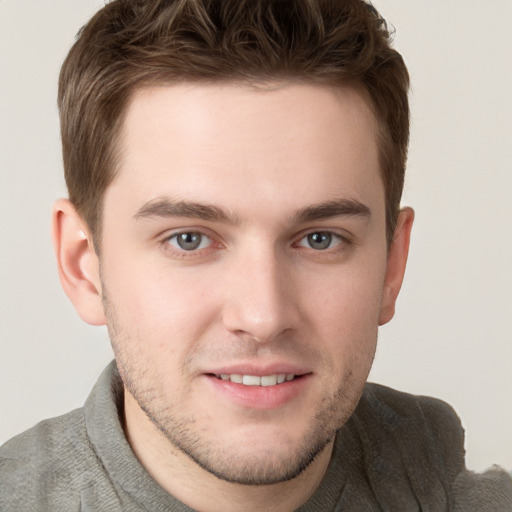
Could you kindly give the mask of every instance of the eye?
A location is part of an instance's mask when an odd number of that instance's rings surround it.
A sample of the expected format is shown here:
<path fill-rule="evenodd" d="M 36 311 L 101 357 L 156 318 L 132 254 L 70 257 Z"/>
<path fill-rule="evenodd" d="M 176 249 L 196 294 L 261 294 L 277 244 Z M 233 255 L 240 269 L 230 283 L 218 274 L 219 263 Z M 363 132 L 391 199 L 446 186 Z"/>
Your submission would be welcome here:
<path fill-rule="evenodd" d="M 331 232 L 325 231 L 319 231 L 310 233 L 305 236 L 299 241 L 298 245 L 302 247 L 307 247 L 315 250 L 320 251 L 326 250 L 337 246 L 341 244 L 343 240 L 341 236 Z"/>
<path fill-rule="evenodd" d="M 193 251 L 206 248 L 210 246 L 212 242 L 210 238 L 202 233 L 198 232 L 182 232 L 173 235 L 167 239 L 167 243 L 179 250 L 186 251 Z"/>

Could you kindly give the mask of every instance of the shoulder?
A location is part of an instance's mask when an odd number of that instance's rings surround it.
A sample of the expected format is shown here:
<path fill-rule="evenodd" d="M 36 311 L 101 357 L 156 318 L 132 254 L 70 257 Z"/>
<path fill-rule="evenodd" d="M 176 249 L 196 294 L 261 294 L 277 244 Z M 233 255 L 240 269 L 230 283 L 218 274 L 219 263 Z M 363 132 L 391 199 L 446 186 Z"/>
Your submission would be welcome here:
<path fill-rule="evenodd" d="M 469 471 L 463 471 L 457 477 L 454 483 L 450 497 L 450 509 L 454 512 L 465 512 L 475 510 L 482 512 L 497 512 L 512 511 L 512 476 L 500 468 L 496 466 L 483 473 L 476 473 Z"/>
<path fill-rule="evenodd" d="M 464 431 L 459 417 L 450 405 L 438 399 L 401 392 L 376 384 L 367 384 L 353 417 L 367 454 L 372 451 L 366 474 L 372 475 L 372 464 L 375 458 L 381 460 L 382 466 L 379 475 L 374 471 L 373 487 L 378 488 L 380 480 L 389 483 L 387 475 L 398 474 L 398 467 L 411 486 L 416 500 L 441 507 L 449 502 L 449 509 L 455 512 L 467 512 L 474 509 L 484 512 L 512 511 L 512 480 L 509 474 L 497 467 L 483 474 L 478 474 L 467 470 L 465 464 Z"/>
<path fill-rule="evenodd" d="M 371 383 L 367 383 L 363 392 L 362 398 L 374 402 L 379 402 L 393 409 L 395 413 L 403 417 L 411 417 L 411 412 L 423 410 L 430 416 L 434 412 L 433 418 L 438 417 L 438 415 L 447 416 L 460 423 L 457 415 L 452 407 L 442 400 L 428 396 L 416 395 L 396 390 L 379 384 Z"/>
<path fill-rule="evenodd" d="M 423 435 L 429 433 L 434 441 L 441 442 L 452 449 L 454 445 L 460 448 L 459 454 L 463 456 L 464 431 L 459 417 L 453 408 L 447 403 L 439 399 L 427 396 L 415 395 L 395 390 L 378 384 L 368 383 L 365 388 L 359 407 L 379 416 L 385 421 L 396 426 L 405 426 L 409 428 L 419 428 Z"/>
<path fill-rule="evenodd" d="M 4 465 L 28 468 L 29 467 L 44 469 L 48 465 L 58 462 L 64 464 L 75 455 L 79 445 L 77 439 L 85 437 L 85 420 L 81 409 L 77 409 L 64 415 L 42 421 L 33 427 L 11 439 L 0 448 L 0 461 Z"/>
<path fill-rule="evenodd" d="M 64 415 L 44 420 L 40 422 L 33 427 L 19 434 L 8 441 L 0 448 L 0 457 L 1 461 L 15 459 L 26 459 L 42 452 L 46 454 L 52 453 L 57 444 L 61 448 L 62 441 L 74 436 L 84 429 L 84 420 L 82 409 L 76 409 Z"/>
<path fill-rule="evenodd" d="M 68 496 L 66 503 L 67 510 L 79 509 L 79 499 L 74 505 L 71 491 L 78 481 L 87 478 L 85 468 L 89 467 L 94 458 L 88 443 L 85 425 L 85 418 L 80 408 L 65 415 L 42 421 L 30 429 L 11 439 L 0 448 L 0 472 L 2 476 L 0 484 L 0 510 L 41 510 L 43 503 L 50 502 L 57 496 Z"/>
<path fill-rule="evenodd" d="M 442 509 L 446 504 L 450 489 L 456 477 L 464 468 L 464 433 L 460 420 L 452 408 L 444 402 L 433 398 L 413 395 L 374 384 L 367 384 L 356 409 L 350 420 L 351 427 L 359 439 L 363 451 L 364 471 L 376 496 L 384 503 L 389 503 L 396 507 L 398 502 L 419 503 L 435 509 Z"/>
<path fill-rule="evenodd" d="M 367 383 L 357 410 L 364 415 L 377 417 L 386 424 L 397 429 L 405 429 L 420 436 L 416 441 L 434 443 L 438 449 L 444 452 L 449 451 L 454 452 L 457 458 L 464 459 L 464 432 L 460 419 L 454 409 L 444 401 L 431 397 L 411 394 L 399 391 L 377 384 Z"/>

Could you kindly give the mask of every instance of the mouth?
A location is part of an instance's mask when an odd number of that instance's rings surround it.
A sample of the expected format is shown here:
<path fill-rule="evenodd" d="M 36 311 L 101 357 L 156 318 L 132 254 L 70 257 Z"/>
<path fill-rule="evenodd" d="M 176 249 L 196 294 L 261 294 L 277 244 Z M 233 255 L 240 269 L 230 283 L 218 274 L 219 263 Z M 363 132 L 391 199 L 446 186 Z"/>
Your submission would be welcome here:
<path fill-rule="evenodd" d="M 227 398 L 229 402 L 242 406 L 243 409 L 264 410 L 280 408 L 300 396 L 307 390 L 313 374 L 307 371 L 294 370 L 298 373 L 284 373 L 283 370 L 293 371 L 292 368 L 257 370 L 248 368 L 243 372 L 242 368 L 230 369 L 237 373 L 228 373 L 227 367 L 224 371 L 219 369 L 204 374 L 215 393 L 216 398 L 223 396 Z M 270 373 L 276 369 L 278 373 Z"/>
<path fill-rule="evenodd" d="M 240 384 L 247 386 L 261 386 L 266 387 L 275 386 L 295 380 L 301 377 L 300 375 L 279 373 L 279 374 L 261 376 L 236 374 L 213 374 L 214 377 L 223 381 L 229 381 L 233 383 Z"/>

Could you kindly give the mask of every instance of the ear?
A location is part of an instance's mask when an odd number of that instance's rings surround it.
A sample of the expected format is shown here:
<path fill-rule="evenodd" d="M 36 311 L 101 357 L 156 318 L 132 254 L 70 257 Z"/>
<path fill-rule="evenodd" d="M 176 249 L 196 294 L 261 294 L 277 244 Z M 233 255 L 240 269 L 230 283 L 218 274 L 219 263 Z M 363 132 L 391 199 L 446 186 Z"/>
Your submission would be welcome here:
<path fill-rule="evenodd" d="M 400 211 L 392 242 L 388 250 L 388 255 L 386 272 L 379 321 L 379 325 L 385 324 L 393 318 L 395 311 L 395 305 L 402 283 L 405 271 L 409 248 L 410 236 L 414 218 L 414 211 L 408 207 Z"/>
<path fill-rule="evenodd" d="M 94 325 L 102 325 L 106 324 L 101 295 L 101 282 L 99 268 L 99 260 L 96 254 L 89 229 L 69 200 L 61 199 L 54 204 L 52 212 L 52 238 L 57 261 L 60 282 L 66 294 L 73 304 L 79 315 L 85 322 Z"/>

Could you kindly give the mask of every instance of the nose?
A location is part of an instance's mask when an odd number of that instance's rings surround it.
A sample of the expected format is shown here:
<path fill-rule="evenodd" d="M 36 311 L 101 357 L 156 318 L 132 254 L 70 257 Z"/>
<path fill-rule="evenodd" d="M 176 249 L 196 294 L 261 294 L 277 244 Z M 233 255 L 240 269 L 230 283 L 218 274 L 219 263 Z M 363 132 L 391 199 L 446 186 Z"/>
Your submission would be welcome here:
<path fill-rule="evenodd" d="M 247 336 L 260 343 L 267 343 L 274 340 L 284 333 L 296 329 L 300 318 L 299 295 L 295 290 L 292 267 L 285 257 L 279 257 L 274 249 L 269 250 L 240 254 L 231 262 L 225 285 L 226 292 L 222 315 L 225 328 L 229 331 L 242 336 Z"/>

